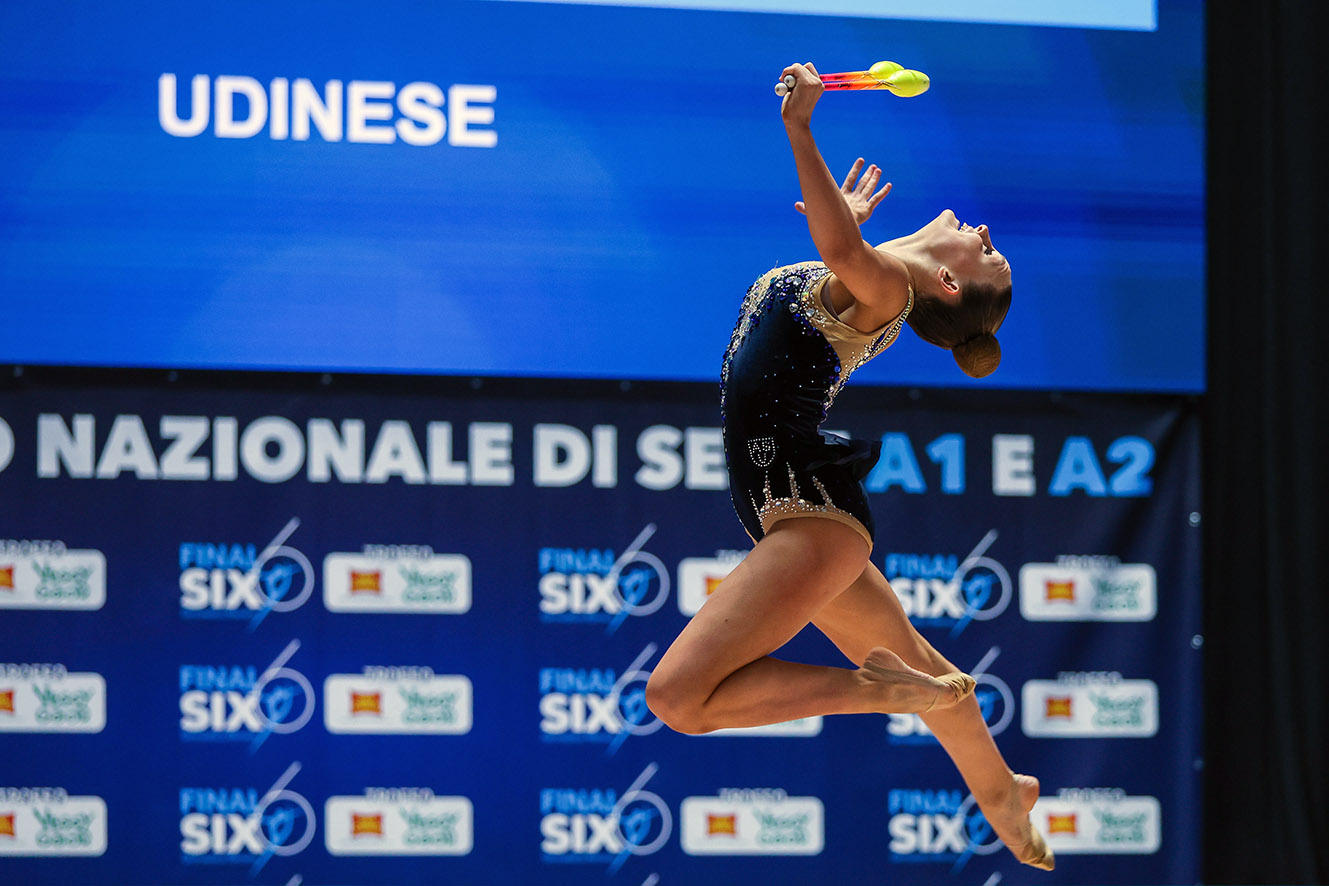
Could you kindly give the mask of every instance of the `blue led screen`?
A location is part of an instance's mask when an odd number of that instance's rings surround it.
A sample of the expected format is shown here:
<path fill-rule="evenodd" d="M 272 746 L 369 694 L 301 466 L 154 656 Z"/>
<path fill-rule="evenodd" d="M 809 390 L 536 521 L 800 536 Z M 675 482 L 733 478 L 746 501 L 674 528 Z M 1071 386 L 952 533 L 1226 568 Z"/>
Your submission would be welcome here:
<path fill-rule="evenodd" d="M 873 243 L 909 232 L 948 207 L 969 223 L 985 222 L 1014 267 L 1015 301 L 1002 332 L 1003 366 L 987 383 L 1006 387 L 1193 392 L 1204 389 L 1203 5 L 1196 0 L 1161 0 L 1143 24 L 1077 26 L 517 2 L 227 4 L 220 6 L 87 7 L 67 16 L 28 0 L 0 7 L 0 361 L 14 363 L 713 380 L 745 288 L 768 268 L 814 257 L 772 85 L 785 64 L 812 59 L 823 71 L 858 70 L 885 58 L 929 73 L 933 88 L 913 100 L 879 93 L 827 94 L 813 123 L 832 172 L 840 177 L 858 155 L 880 164 L 896 187 L 864 229 Z M 857 377 L 878 384 L 971 385 L 945 353 L 909 336 Z"/>

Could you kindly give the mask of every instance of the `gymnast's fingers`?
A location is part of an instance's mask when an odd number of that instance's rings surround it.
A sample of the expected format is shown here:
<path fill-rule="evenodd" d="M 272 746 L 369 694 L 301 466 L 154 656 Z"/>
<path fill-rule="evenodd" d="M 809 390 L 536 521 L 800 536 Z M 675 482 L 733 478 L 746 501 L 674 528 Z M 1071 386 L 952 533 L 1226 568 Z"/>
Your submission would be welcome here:
<path fill-rule="evenodd" d="M 842 184 L 841 190 L 847 194 L 853 191 L 859 175 L 865 161 L 862 157 L 858 157 L 851 167 Z"/>

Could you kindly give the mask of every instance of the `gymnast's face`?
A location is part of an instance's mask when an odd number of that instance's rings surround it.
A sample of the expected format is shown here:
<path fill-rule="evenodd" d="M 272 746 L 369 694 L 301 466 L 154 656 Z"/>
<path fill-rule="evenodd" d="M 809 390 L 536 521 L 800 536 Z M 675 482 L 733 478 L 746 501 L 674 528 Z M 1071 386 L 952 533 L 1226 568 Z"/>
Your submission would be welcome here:
<path fill-rule="evenodd" d="M 1002 290 L 1011 285 L 1011 268 L 1006 258 L 994 248 L 987 226 L 981 224 L 976 227 L 959 221 L 950 209 L 944 211 L 927 226 L 933 254 L 940 262 L 944 286 L 947 275 L 958 286 L 979 282 Z"/>

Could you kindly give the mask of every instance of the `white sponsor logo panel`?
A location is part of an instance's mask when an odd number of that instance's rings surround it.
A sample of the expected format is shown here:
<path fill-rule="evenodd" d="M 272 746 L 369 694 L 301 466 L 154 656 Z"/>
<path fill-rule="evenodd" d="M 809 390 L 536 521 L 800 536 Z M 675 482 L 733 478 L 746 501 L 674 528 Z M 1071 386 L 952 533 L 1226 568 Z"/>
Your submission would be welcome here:
<path fill-rule="evenodd" d="M 1119 679 L 1115 680 L 1067 681 L 1030 680 L 1022 688 L 1022 725 L 1025 734 L 1032 737 L 1089 738 L 1100 737 L 1152 737 L 1158 731 L 1158 687 L 1153 681 L 1142 679 Z"/>
<path fill-rule="evenodd" d="M 1029 563 L 1020 569 L 1020 603 L 1022 615 L 1030 621 L 1120 621 L 1135 622 L 1152 620 L 1157 614 L 1157 581 L 1154 568 L 1148 564 L 1123 564 L 1083 565 L 1052 563 Z"/>
<path fill-rule="evenodd" d="M 72 550 L 57 546 L 48 552 L 0 551 L 0 609 L 99 610 L 105 605 L 107 565 L 105 555 L 99 550 Z"/>
<path fill-rule="evenodd" d="M 341 856 L 401 855 L 410 856 L 465 855 L 473 849 L 474 815 L 471 799 L 461 796 L 427 796 L 416 798 L 382 798 L 367 796 L 332 796 L 325 803 L 325 844 L 329 854 Z"/>
<path fill-rule="evenodd" d="M 1060 796 L 1042 797 L 1037 801 L 1031 814 L 1032 821 L 1045 835 L 1049 846 L 1057 854 L 1148 854 L 1157 852 L 1161 845 L 1161 812 L 1159 800 L 1151 796 Z"/>
<path fill-rule="evenodd" d="M 737 792 L 733 795 L 687 797 L 682 803 L 680 816 L 682 821 L 681 843 L 685 852 L 691 855 L 817 855 L 824 849 L 824 807 L 819 797 L 788 797 L 781 792 L 771 792 L 771 796 L 761 796 L 762 792 Z"/>
<path fill-rule="evenodd" d="M 351 553 L 332 553 L 323 562 L 323 590 L 325 606 L 333 612 L 462 614 L 469 611 L 472 602 L 471 563 L 463 554 L 435 554 L 425 557 L 384 558 Z"/>
<path fill-rule="evenodd" d="M 107 809 L 105 801 L 100 796 L 70 796 L 58 789 L 0 788 L 0 856 L 99 856 L 105 853 L 107 846 Z"/>
<path fill-rule="evenodd" d="M 461 675 L 433 675 L 408 678 L 377 677 L 359 674 L 332 674 L 324 681 L 324 725 L 331 733 L 388 734 L 464 734 L 471 730 L 473 723 L 473 687 L 468 677 Z"/>
<path fill-rule="evenodd" d="M 92 672 L 66 672 L 62 667 L 26 669 L 21 665 L 0 665 L 0 732 L 31 733 L 99 733 L 106 726 L 106 682 L 101 674 Z"/>

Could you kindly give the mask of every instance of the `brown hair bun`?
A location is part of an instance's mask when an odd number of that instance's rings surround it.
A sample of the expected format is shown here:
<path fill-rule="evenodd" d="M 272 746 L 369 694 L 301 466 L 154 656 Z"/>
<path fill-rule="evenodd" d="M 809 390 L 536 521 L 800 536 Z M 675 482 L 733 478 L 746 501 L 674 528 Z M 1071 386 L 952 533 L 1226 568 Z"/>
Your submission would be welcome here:
<path fill-rule="evenodd" d="M 966 374 L 975 378 L 985 377 L 997 369 L 1001 359 L 1001 348 L 995 336 L 984 333 L 967 340 L 951 349 L 955 361 Z"/>

